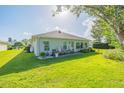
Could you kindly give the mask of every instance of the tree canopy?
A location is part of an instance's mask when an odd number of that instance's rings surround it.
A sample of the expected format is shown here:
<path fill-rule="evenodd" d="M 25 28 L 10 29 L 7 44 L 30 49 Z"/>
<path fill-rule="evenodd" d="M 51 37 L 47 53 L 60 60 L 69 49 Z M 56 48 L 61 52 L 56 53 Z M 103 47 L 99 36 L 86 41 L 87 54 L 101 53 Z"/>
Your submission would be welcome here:
<path fill-rule="evenodd" d="M 57 6 L 57 10 L 56 11 L 53 15 L 54 16 L 60 12 L 61 12 L 61 8 L 63 7 L 67 9 L 71 12 L 78 17 L 82 14 L 80 13 L 85 13 L 83 12 L 90 14 L 88 15 L 94 16 L 99 19 L 103 20 L 112 30 L 116 35 L 116 37 L 122 45 L 123 43 L 124 45 L 124 6 L 116 5 L 117 6 L 111 5 L 104 5 L 98 6 L 100 5 L 90 6 L 75 5 L 73 6 Z"/>

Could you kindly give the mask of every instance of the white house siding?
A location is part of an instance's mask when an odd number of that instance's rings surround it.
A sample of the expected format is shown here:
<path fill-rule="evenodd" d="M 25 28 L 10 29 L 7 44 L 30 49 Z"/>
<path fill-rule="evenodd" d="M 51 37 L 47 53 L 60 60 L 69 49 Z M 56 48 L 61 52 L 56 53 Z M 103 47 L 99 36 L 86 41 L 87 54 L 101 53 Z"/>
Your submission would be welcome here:
<path fill-rule="evenodd" d="M 37 56 L 39 56 L 40 51 L 39 44 L 39 39 L 37 38 L 33 38 L 32 41 L 32 47 L 34 48 L 33 51 L 34 49 L 34 54 Z"/>
<path fill-rule="evenodd" d="M 76 40 L 62 39 L 51 39 L 45 38 L 47 39 L 43 38 L 40 38 L 36 37 L 33 42 L 34 50 L 35 55 L 38 56 L 40 56 L 38 55 L 42 52 L 50 52 L 48 53 L 52 52 L 53 49 L 57 49 L 57 50 L 61 51 L 61 50 L 63 47 L 63 43 L 66 42 L 67 42 L 67 50 L 70 49 L 72 49 L 71 44 L 70 46 L 69 42 L 74 42 L 74 51 L 76 52 L 80 50 L 81 49 L 76 49 L 76 42 L 81 42 L 79 43 L 83 42 L 83 48 L 86 48 L 85 45 L 86 42 L 88 45 L 88 41 L 82 40 Z M 44 51 L 44 43 L 43 42 L 45 41 L 49 41 L 49 51 Z"/>
<path fill-rule="evenodd" d="M 0 43 L 0 51 L 8 50 L 7 49 L 7 45 L 2 43 Z"/>

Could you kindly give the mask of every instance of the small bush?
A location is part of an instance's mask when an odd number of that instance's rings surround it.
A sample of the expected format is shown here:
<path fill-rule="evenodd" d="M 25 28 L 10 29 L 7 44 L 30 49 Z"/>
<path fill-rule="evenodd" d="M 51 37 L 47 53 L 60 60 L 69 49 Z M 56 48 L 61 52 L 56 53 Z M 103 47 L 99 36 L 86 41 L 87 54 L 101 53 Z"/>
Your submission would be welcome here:
<path fill-rule="evenodd" d="M 93 46 L 93 48 L 100 49 L 115 49 L 115 46 L 110 45 L 107 43 L 94 43 Z"/>
<path fill-rule="evenodd" d="M 90 52 L 94 52 L 96 51 L 92 49 Z"/>
<path fill-rule="evenodd" d="M 91 48 L 88 48 L 89 52 L 94 52 L 96 51 Z"/>
<path fill-rule="evenodd" d="M 109 49 L 115 49 L 115 47 L 111 45 L 110 44 Z"/>
<path fill-rule="evenodd" d="M 28 46 L 23 49 L 28 53 L 30 53 L 30 47 Z"/>
<path fill-rule="evenodd" d="M 121 43 L 120 47 L 123 51 L 124 49 L 124 45 L 122 44 Z"/>
<path fill-rule="evenodd" d="M 13 46 L 9 44 L 7 47 L 7 50 L 12 50 L 13 48 Z"/>
<path fill-rule="evenodd" d="M 89 49 L 84 49 L 80 50 L 80 52 L 85 53 L 89 53 Z"/>
<path fill-rule="evenodd" d="M 93 46 L 93 48 L 100 49 L 109 49 L 109 47 L 108 43 L 94 43 Z"/>
<path fill-rule="evenodd" d="M 45 55 L 45 52 L 41 52 L 40 55 L 40 56 L 45 57 L 46 53 Z"/>
<path fill-rule="evenodd" d="M 89 49 L 83 49 L 79 51 L 83 53 L 95 52 L 96 51 L 91 48 L 87 48 Z"/>
<path fill-rule="evenodd" d="M 117 49 L 115 50 L 109 50 L 107 51 L 103 54 L 105 58 L 116 60 L 124 61 L 124 51 L 122 50 Z"/>
<path fill-rule="evenodd" d="M 64 55 L 66 53 L 63 52 L 59 52 L 59 55 Z"/>
<path fill-rule="evenodd" d="M 7 50 L 11 50 L 14 49 L 10 47 L 8 48 L 7 49 Z"/>

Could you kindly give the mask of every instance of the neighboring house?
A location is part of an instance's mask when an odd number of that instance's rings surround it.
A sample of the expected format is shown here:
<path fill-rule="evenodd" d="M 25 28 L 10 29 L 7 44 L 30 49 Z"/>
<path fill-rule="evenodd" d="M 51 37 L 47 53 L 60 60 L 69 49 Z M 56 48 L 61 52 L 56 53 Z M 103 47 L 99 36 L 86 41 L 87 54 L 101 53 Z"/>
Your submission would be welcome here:
<path fill-rule="evenodd" d="M 8 50 L 7 49 L 7 43 L 3 41 L 0 40 L 0 51 Z"/>
<path fill-rule="evenodd" d="M 70 51 L 77 52 L 81 50 L 82 49 L 88 48 L 89 46 L 89 42 L 90 40 L 74 35 L 67 33 L 59 31 L 54 31 L 46 33 L 42 34 L 34 35 L 32 37 L 32 45 L 34 52 L 36 56 L 39 56 L 41 52 L 43 52 L 47 53 L 52 54 L 52 52 L 56 50 L 56 51 L 63 52 L 63 51 L 65 52 Z"/>

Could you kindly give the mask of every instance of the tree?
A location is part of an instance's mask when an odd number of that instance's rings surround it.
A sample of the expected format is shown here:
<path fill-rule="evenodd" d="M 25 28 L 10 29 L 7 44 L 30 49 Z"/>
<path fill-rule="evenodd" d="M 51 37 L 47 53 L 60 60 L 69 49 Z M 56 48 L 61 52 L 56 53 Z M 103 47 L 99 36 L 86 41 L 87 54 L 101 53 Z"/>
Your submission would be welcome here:
<path fill-rule="evenodd" d="M 25 47 L 29 45 L 31 42 L 31 40 L 29 39 L 24 39 L 21 41 L 22 43 Z"/>
<path fill-rule="evenodd" d="M 93 30 L 95 34 L 96 32 L 96 36 L 94 36 L 95 38 L 99 37 L 99 38 L 103 39 L 103 36 L 104 38 L 107 44 L 108 43 L 110 45 L 117 47 L 119 47 L 120 46 L 118 40 L 117 41 L 116 36 L 114 32 L 112 30 L 114 29 L 111 29 L 111 28 L 107 23 L 100 19 L 98 19 L 98 21 L 97 19 L 95 23 L 97 24 L 94 25 L 92 30 Z M 94 27 L 95 27 L 95 28 L 94 29 Z M 92 31 L 91 30 L 91 32 L 92 32 Z"/>
<path fill-rule="evenodd" d="M 23 48 L 24 47 L 22 43 L 23 42 L 17 42 L 13 45 L 15 49 L 16 48 Z"/>
<path fill-rule="evenodd" d="M 80 5 L 76 6 L 57 6 L 57 9 L 55 14 L 54 15 L 58 13 L 63 9 L 60 8 L 64 7 L 67 8 L 71 12 L 79 17 L 81 13 L 85 12 L 86 13 L 87 13 L 92 16 L 96 16 L 94 17 L 99 18 L 102 20 L 108 24 L 106 25 L 109 25 L 116 35 L 117 38 L 121 44 L 124 44 L 124 6 L 117 5 L 115 6 L 106 5 L 102 6 L 104 5 L 100 6 L 99 5 L 93 6 L 85 6 Z"/>
<path fill-rule="evenodd" d="M 92 25 L 91 35 L 95 40 L 95 42 L 97 42 L 101 43 L 102 41 L 103 35 L 103 31 L 101 27 L 101 26 L 97 20 L 93 26 Z"/>

